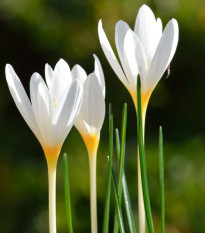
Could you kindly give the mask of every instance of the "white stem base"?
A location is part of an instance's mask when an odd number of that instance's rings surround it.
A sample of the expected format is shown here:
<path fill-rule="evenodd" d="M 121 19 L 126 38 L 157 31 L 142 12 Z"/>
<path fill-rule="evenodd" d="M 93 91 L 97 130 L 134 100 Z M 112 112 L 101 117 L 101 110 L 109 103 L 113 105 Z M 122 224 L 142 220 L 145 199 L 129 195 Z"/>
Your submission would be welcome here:
<path fill-rule="evenodd" d="M 141 174 L 140 165 L 139 150 L 138 152 L 138 201 L 139 217 L 139 233 L 144 233 L 147 231 L 145 230 L 146 228 L 145 213 L 144 202 L 142 189 Z"/>
<path fill-rule="evenodd" d="M 146 231 L 146 219 L 145 212 L 144 201 L 142 188 L 141 173 L 140 159 L 139 154 L 139 147 L 138 149 L 138 199 L 139 217 L 139 233 L 145 233 Z M 142 124 L 143 130 L 143 143 L 145 140 L 144 141 L 145 135 L 145 123 L 146 109 L 142 114 Z"/>
<path fill-rule="evenodd" d="M 96 188 L 97 190 L 96 183 L 96 154 L 94 155 L 90 155 L 89 157 L 90 175 L 90 199 L 91 217 L 91 231 L 92 233 L 96 233 L 98 232 L 97 225 L 97 199 Z"/>
<path fill-rule="evenodd" d="M 51 167 L 48 167 L 48 171 L 49 189 L 49 232 L 52 233 L 56 233 L 56 168 L 53 168 L 53 166 L 49 166 Z"/>

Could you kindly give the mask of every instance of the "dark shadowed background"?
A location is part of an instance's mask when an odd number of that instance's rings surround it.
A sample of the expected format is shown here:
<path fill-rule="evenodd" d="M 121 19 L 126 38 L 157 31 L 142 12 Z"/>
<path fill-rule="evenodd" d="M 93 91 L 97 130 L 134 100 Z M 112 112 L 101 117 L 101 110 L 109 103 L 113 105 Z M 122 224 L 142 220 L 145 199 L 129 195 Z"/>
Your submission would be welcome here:
<path fill-rule="evenodd" d="M 113 104 L 114 122 L 115 127 L 120 127 L 122 106 L 124 102 L 128 102 L 128 128 L 127 132 L 126 169 L 136 223 L 137 223 L 137 153 L 136 118 L 133 104 L 127 91 L 111 69 L 101 49 L 98 38 L 97 29 L 98 20 L 102 18 L 104 29 L 114 49 L 114 28 L 117 21 L 121 19 L 127 22 L 133 28 L 138 9 L 144 3 L 152 8 L 156 16 L 161 18 L 164 26 L 173 17 L 177 19 L 180 31 L 178 48 L 171 65 L 171 74 L 167 80 L 164 76 L 153 93 L 148 108 L 146 126 L 146 156 L 152 209 L 156 228 L 156 232 L 160 232 L 160 200 L 158 168 L 158 128 L 161 124 L 164 130 L 165 152 L 166 233 L 203 233 L 205 228 L 205 107 L 205 4 L 204 0 L 155 0 L 149 1 L 118 0 L 0 0 L 0 7 L 0 114 L 0 233 L 48 233 L 48 206 L 47 173 L 46 161 L 40 145 L 19 113 L 9 92 L 5 79 L 5 63 L 11 63 L 28 93 L 29 81 L 33 72 L 38 72 L 44 77 L 44 66 L 47 62 L 53 67 L 60 58 L 64 58 L 72 68 L 77 62 L 89 73 L 93 71 L 94 61 L 92 54 L 96 54 L 101 61 L 105 76 L 106 86 L 106 106 L 107 111 L 104 125 L 102 129 L 98 158 L 97 180 L 98 190 L 98 209 L 99 231 L 101 233 L 104 207 L 107 167 L 106 157 L 108 153 L 108 102 Z M 70 165 L 70 177 L 74 227 L 75 232 L 90 232 L 89 197 L 89 177 L 87 152 L 83 142 L 77 131 L 73 127 L 65 142 L 61 152 L 68 152 Z M 62 155 L 60 155 L 57 176 L 57 220 L 58 232 L 68 232 L 67 227 L 64 196 Z M 112 213 L 115 203 L 112 199 Z M 112 228 L 112 220 L 110 226 Z"/>

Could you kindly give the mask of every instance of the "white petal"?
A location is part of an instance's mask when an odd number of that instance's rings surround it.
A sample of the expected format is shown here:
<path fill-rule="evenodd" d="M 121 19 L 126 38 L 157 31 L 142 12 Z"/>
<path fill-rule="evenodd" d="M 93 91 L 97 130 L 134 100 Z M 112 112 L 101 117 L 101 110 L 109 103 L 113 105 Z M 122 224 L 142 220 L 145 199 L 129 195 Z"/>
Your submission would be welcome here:
<path fill-rule="evenodd" d="M 44 82 L 39 82 L 38 87 L 38 100 L 37 105 L 38 109 L 34 110 L 37 111 L 36 115 L 36 119 L 38 126 L 43 142 L 44 146 L 51 146 L 55 144 L 56 143 L 52 140 L 51 129 L 51 125 L 53 113 L 54 104 L 51 101 L 50 95 L 47 87 Z"/>
<path fill-rule="evenodd" d="M 70 130 L 73 125 L 73 124 L 81 106 L 82 102 L 83 91 L 83 87 L 79 80 L 74 80 L 72 83 L 70 88 L 66 95 L 65 101 L 61 102 L 59 107 L 57 111 L 55 122 L 53 122 L 53 138 L 54 136 L 56 143 L 58 140 L 58 144 L 62 144 Z"/>
<path fill-rule="evenodd" d="M 124 58 L 125 64 L 127 68 L 127 76 L 129 83 L 129 85 L 131 89 L 135 89 L 136 87 L 136 82 L 137 76 L 139 73 L 138 69 L 138 65 L 136 57 L 135 48 L 135 43 L 133 33 L 131 29 L 126 33 L 126 35 L 124 41 Z"/>
<path fill-rule="evenodd" d="M 128 83 L 126 78 L 118 61 L 114 53 L 106 36 L 102 26 L 102 21 L 100 20 L 98 24 L 98 32 L 100 43 L 104 52 L 105 55 L 112 68 L 118 77 L 125 86 L 127 89 L 128 87 Z"/>
<path fill-rule="evenodd" d="M 82 118 L 89 127 L 94 128 L 99 132 L 101 128 L 104 120 L 105 114 L 105 102 L 103 94 L 100 86 L 96 76 L 94 73 L 93 73 L 88 76 L 88 77 L 85 83 L 84 84 L 84 90 L 83 101 L 82 106 L 80 111 L 81 111 Z"/>
<path fill-rule="evenodd" d="M 50 88 L 51 84 L 51 82 L 53 74 L 53 70 L 49 64 L 46 64 L 45 67 L 45 77 L 48 88 Z"/>
<path fill-rule="evenodd" d="M 153 40 L 153 47 L 151 56 L 150 61 L 151 61 L 155 53 L 160 40 L 162 35 L 162 22 L 160 18 L 157 18 L 156 31 L 154 34 L 154 36 L 152 40 Z"/>
<path fill-rule="evenodd" d="M 159 36 L 159 38 L 161 38 L 162 32 L 162 22 L 160 18 L 157 18 L 157 33 Z"/>
<path fill-rule="evenodd" d="M 137 75 L 140 74 L 141 80 L 142 89 L 143 89 L 145 80 L 146 80 L 147 71 L 148 69 L 147 62 L 143 48 L 141 43 L 139 39 L 135 33 L 131 30 L 129 30 L 126 35 L 125 40 L 124 48 L 125 52 L 125 55 L 130 68 L 131 72 L 133 78 L 132 83 L 134 89 L 136 88 L 137 80 Z"/>
<path fill-rule="evenodd" d="M 130 28 L 127 23 L 121 20 L 117 22 L 115 29 L 115 40 L 116 46 L 121 63 L 126 75 L 126 77 L 128 76 L 129 68 L 130 67 L 126 67 L 126 64 L 124 60 L 124 42 L 125 36 L 127 32 Z"/>
<path fill-rule="evenodd" d="M 77 79 L 83 84 L 87 77 L 87 75 L 85 71 L 81 66 L 77 64 L 78 65 L 75 65 L 72 69 L 71 73 L 72 73 L 73 80 Z"/>
<path fill-rule="evenodd" d="M 53 75 L 51 82 L 50 91 L 52 98 L 55 98 L 56 103 L 58 103 L 61 97 L 61 96 L 70 85 L 72 81 L 72 78 L 70 69 L 67 63 L 62 59 L 60 59 L 58 63 L 56 65 L 54 70 Z"/>
<path fill-rule="evenodd" d="M 6 78 L 10 92 L 14 100 L 16 105 L 22 116 L 37 138 L 40 140 L 40 137 L 34 114 L 33 111 L 30 101 L 18 77 L 13 69 L 11 65 L 7 64 L 5 70 L 6 74 Z"/>
<path fill-rule="evenodd" d="M 94 67 L 94 72 L 96 75 L 102 90 L 104 98 L 105 98 L 105 84 L 104 75 L 101 64 L 97 56 L 95 54 L 93 55 L 95 60 Z"/>
<path fill-rule="evenodd" d="M 81 135 L 88 135 L 89 133 L 89 128 L 88 130 L 84 123 L 82 116 L 81 111 L 80 111 L 75 120 L 74 125 Z"/>
<path fill-rule="evenodd" d="M 173 19 L 168 22 L 168 23 L 164 31 L 158 46 L 155 54 L 151 63 L 146 83 L 146 89 L 149 90 L 153 89 L 156 85 L 160 79 L 170 63 L 174 55 L 177 46 L 179 33 L 178 25 L 177 20 Z"/>
<path fill-rule="evenodd" d="M 41 76 L 39 75 L 41 74 L 35 73 L 31 76 L 30 83 L 30 94 L 31 102 L 33 110 L 36 120 L 38 119 L 39 115 L 38 102 L 39 94 L 38 90 L 39 84 L 42 82 L 45 86 L 45 83 Z"/>
<path fill-rule="evenodd" d="M 157 18 L 157 27 L 158 33 L 161 33 L 162 35 L 162 20 L 159 18 Z"/>
<path fill-rule="evenodd" d="M 157 32 L 156 29 L 157 24 L 156 21 L 155 17 L 152 11 L 148 6 L 144 5 L 139 9 L 135 24 L 135 28 L 134 30 L 141 42 L 147 58 L 150 58 L 152 55 L 154 48 L 154 42 L 153 38 L 155 38 Z"/>

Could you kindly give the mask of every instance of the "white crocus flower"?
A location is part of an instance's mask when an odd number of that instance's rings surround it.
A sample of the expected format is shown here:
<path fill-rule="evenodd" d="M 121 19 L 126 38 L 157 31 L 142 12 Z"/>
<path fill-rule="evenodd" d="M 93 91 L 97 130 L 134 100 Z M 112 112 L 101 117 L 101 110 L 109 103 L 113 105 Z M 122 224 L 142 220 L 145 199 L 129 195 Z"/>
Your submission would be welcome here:
<path fill-rule="evenodd" d="M 50 233 L 56 233 L 56 212 L 55 208 L 56 196 L 56 170 L 57 162 L 62 145 L 74 122 L 75 118 L 79 111 L 82 101 L 83 90 L 82 85 L 78 80 L 72 80 L 71 72 L 67 63 L 61 59 L 56 65 L 54 70 L 46 63 L 45 70 L 46 84 L 38 72 L 33 74 L 30 80 L 30 101 L 19 79 L 11 65 L 6 64 L 6 79 L 12 96 L 16 104 L 16 105 L 24 119 L 35 135 L 40 143 L 44 151 L 48 166 L 49 188 L 49 223 Z"/>
<path fill-rule="evenodd" d="M 90 184 L 91 206 L 91 225 L 92 233 L 97 233 L 97 215 L 96 192 L 96 165 L 97 151 L 100 138 L 100 132 L 104 121 L 105 113 L 105 86 L 104 77 L 102 69 L 100 62 L 94 54 L 95 64 L 94 72 L 87 76 L 86 71 L 78 65 L 74 66 L 72 70 L 72 74 L 74 78 L 81 80 L 83 84 L 83 99 L 81 108 L 79 113 L 74 124 L 77 129 L 81 135 L 87 148 L 88 153 L 89 157 L 90 175 Z"/>
<path fill-rule="evenodd" d="M 121 65 L 119 63 L 112 49 L 103 29 L 101 20 L 99 21 L 98 28 L 98 32 L 101 45 L 106 57 L 114 71 L 121 81 L 131 94 L 136 109 L 137 111 L 137 95 L 136 90 L 137 80 L 137 76 L 140 75 L 142 95 L 142 104 L 143 124 L 145 124 L 146 111 L 149 99 L 153 90 L 169 65 L 173 57 L 177 47 L 179 30 L 177 21 L 175 19 L 171 19 L 166 26 L 162 33 L 162 23 L 160 18 L 156 19 L 153 13 L 149 7 L 144 4 L 139 10 L 135 23 L 134 32 L 125 21 L 118 21 L 115 28 L 115 42 Z M 143 200 L 141 189 L 141 183 L 140 166 L 138 170 L 139 183 L 139 213 L 140 233 L 145 233 L 145 218 Z"/>
<path fill-rule="evenodd" d="M 112 49 L 103 29 L 101 20 L 99 21 L 98 28 L 99 39 L 103 50 L 112 68 L 121 81 L 129 91 L 133 99 L 136 108 L 136 93 L 137 77 L 139 73 L 141 79 L 142 99 L 142 104 L 145 112 L 151 94 L 153 90 L 169 65 L 175 53 L 178 41 L 178 22 L 174 19 L 170 20 L 162 33 L 162 23 L 159 17 L 156 21 L 154 14 L 148 6 L 144 5 L 139 10 L 135 24 L 134 31 L 129 27 L 127 23 L 121 20 L 117 22 L 115 30 L 115 41 L 118 54 L 120 59 L 121 65 L 119 63 Z"/>

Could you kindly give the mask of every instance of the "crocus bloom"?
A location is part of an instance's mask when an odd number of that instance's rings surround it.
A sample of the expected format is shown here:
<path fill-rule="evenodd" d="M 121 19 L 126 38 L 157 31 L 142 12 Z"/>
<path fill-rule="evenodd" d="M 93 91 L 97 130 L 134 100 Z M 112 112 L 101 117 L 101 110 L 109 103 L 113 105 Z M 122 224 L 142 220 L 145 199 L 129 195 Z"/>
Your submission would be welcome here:
<path fill-rule="evenodd" d="M 56 177 L 56 167 L 58 158 L 62 145 L 74 122 L 75 118 L 79 111 L 82 101 L 83 88 L 78 79 L 73 81 L 70 69 L 67 63 L 61 59 L 56 65 L 54 70 L 46 63 L 45 70 L 46 84 L 38 72 L 33 74 L 30 80 L 30 94 L 31 102 L 29 99 L 19 79 L 11 65 L 6 64 L 6 79 L 12 96 L 16 104 L 16 105 L 24 119 L 35 135 L 43 148 L 46 158 L 48 167 L 49 187 L 49 223 L 50 233 L 56 233 L 56 216 L 55 205 L 56 199 L 55 195 Z"/>
<path fill-rule="evenodd" d="M 171 19 L 166 26 L 162 33 L 162 23 L 160 18 L 156 19 L 153 13 L 149 7 L 144 4 L 139 10 L 134 27 L 134 31 L 123 21 L 118 21 L 115 28 L 115 42 L 121 65 L 119 63 L 112 49 L 103 29 L 101 20 L 99 21 L 98 28 L 98 32 L 101 45 L 106 57 L 114 71 L 131 95 L 136 109 L 137 110 L 136 90 L 137 80 L 137 76 L 140 74 L 142 95 L 142 104 L 143 124 L 145 124 L 145 118 L 147 106 L 150 97 L 153 90 L 169 65 L 175 53 L 178 41 L 178 24 L 175 19 Z M 143 207 L 143 199 L 141 191 L 139 191 L 139 212 L 140 233 L 145 232 L 145 219 Z M 139 179 L 138 185 L 141 186 L 141 177 Z M 139 190 L 141 190 L 140 186 Z"/>
<path fill-rule="evenodd" d="M 83 99 L 81 108 L 75 122 L 75 126 L 81 135 L 86 145 L 89 157 L 90 173 L 90 183 L 91 205 L 91 223 L 92 233 L 97 233 L 97 216 L 96 193 L 96 163 L 97 151 L 100 138 L 100 133 L 103 123 L 105 115 L 105 86 L 104 77 L 100 62 L 96 55 L 94 55 L 95 63 L 94 72 L 87 76 L 86 71 L 78 65 L 74 66 L 72 70 L 72 74 L 74 78 L 81 80 L 83 84 Z"/>
<path fill-rule="evenodd" d="M 159 17 L 156 21 L 154 14 L 148 6 L 144 5 L 139 9 L 135 24 L 134 31 L 129 27 L 127 23 L 121 20 L 117 22 L 115 29 L 115 41 L 118 54 L 120 59 L 121 67 L 113 51 L 102 27 L 102 21 L 99 21 L 98 28 L 99 39 L 103 50 L 112 68 L 121 81 L 129 91 L 136 107 L 136 87 L 138 74 L 140 75 L 142 92 L 142 104 L 145 112 L 151 94 L 160 79 L 170 63 L 174 55 L 178 41 L 178 25 L 175 19 L 170 20 L 162 33 L 162 23 Z"/>

